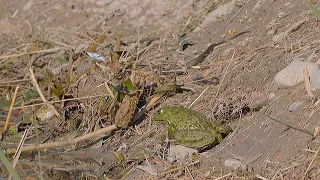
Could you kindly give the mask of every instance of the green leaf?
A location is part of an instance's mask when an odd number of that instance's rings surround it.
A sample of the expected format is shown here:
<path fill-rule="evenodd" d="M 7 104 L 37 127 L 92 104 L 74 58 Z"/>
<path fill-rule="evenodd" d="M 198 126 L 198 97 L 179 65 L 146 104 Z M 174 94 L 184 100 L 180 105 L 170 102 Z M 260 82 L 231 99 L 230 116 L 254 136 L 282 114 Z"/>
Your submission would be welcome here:
<path fill-rule="evenodd" d="M 318 9 L 316 9 L 318 8 L 309 2 L 310 1 L 305 0 L 305 2 L 309 8 L 313 11 L 318 19 L 319 21 L 320 19 L 320 10 Z"/>
<path fill-rule="evenodd" d="M 58 82 L 54 81 L 52 86 L 51 87 L 52 93 L 58 97 L 60 100 L 64 94 L 63 88 Z"/>
<path fill-rule="evenodd" d="M 155 91 L 155 93 L 170 92 L 176 92 L 177 90 L 176 82 L 176 78 L 175 75 L 172 79 L 164 84 Z"/>
<path fill-rule="evenodd" d="M 10 108 L 11 101 L 5 100 L 0 100 L 0 109 L 4 109 L 5 110 Z"/>
<path fill-rule="evenodd" d="M 129 94 L 133 94 L 137 92 L 137 88 L 135 86 L 131 81 L 129 78 L 128 80 L 123 83 L 125 92 Z"/>
<path fill-rule="evenodd" d="M 122 101 L 126 94 L 122 92 L 121 91 L 122 87 L 121 89 L 121 85 L 118 85 L 114 86 L 114 87 L 113 91 L 114 89 L 114 93 L 116 96 L 118 101 L 121 102 Z"/>
<path fill-rule="evenodd" d="M 24 95 L 23 95 L 25 99 L 25 100 L 29 100 L 34 98 L 39 97 L 38 92 L 37 91 L 33 89 L 29 89 L 28 91 L 24 92 Z"/>
<path fill-rule="evenodd" d="M 14 135 L 18 134 L 18 126 L 14 125 L 13 125 L 9 127 L 8 132 L 10 135 Z"/>
<path fill-rule="evenodd" d="M 10 174 L 13 178 L 15 180 L 20 180 L 20 178 L 17 172 L 13 167 L 9 160 L 7 158 L 2 149 L 0 147 L 0 157 L 1 161 L 4 165 Z"/>
<path fill-rule="evenodd" d="M 69 57 L 64 56 L 62 57 L 57 57 L 56 60 L 61 64 L 67 64 L 70 62 L 66 59 Z"/>

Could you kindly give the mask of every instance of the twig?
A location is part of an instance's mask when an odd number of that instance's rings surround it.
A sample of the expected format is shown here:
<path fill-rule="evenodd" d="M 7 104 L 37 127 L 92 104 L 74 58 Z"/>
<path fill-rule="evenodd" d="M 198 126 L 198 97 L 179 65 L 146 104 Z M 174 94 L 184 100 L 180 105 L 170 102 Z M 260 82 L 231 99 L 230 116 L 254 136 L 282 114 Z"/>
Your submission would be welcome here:
<path fill-rule="evenodd" d="M 0 56 L 0 60 L 10 58 L 17 57 L 29 54 L 35 54 L 42 53 L 55 52 L 60 50 L 64 48 L 51 48 L 53 49 L 42 50 L 29 52 L 25 52 L 23 53 L 10 55 Z"/>
<path fill-rule="evenodd" d="M 114 94 L 111 90 L 108 84 L 109 83 L 104 83 L 105 86 L 108 92 L 112 99 L 115 99 L 116 98 Z"/>
<path fill-rule="evenodd" d="M 209 89 L 212 85 L 209 86 L 205 89 L 203 91 L 194 101 L 190 104 L 188 108 L 191 108 L 196 101 Z"/>
<path fill-rule="evenodd" d="M 21 109 L 29 107 L 39 106 L 49 104 L 59 103 L 62 102 L 71 101 L 84 99 L 95 98 L 110 95 L 108 94 L 102 94 L 102 95 L 86 96 L 84 97 L 72 98 L 60 100 L 50 101 L 36 104 L 26 105 L 18 107 L 12 108 L 15 109 Z"/>
<path fill-rule="evenodd" d="M 11 102 L 10 107 L 6 120 L 5 125 L 2 132 L 3 136 L 7 131 L 9 126 L 9 123 L 12 112 L 16 97 L 18 92 L 19 87 L 18 85 L 15 89 L 14 95 Z"/>
<path fill-rule="evenodd" d="M 197 164 L 198 162 L 199 164 L 199 160 L 195 161 L 191 163 L 181 167 L 176 167 L 178 168 L 171 169 L 165 172 L 160 174 L 155 177 L 154 176 L 146 179 L 144 180 L 150 180 L 157 179 L 171 173 L 179 170 L 186 167 Z"/>
<path fill-rule="evenodd" d="M 305 173 L 303 179 L 306 179 L 306 176 L 308 172 L 309 171 L 312 164 L 315 158 L 317 157 L 320 150 L 320 146 L 314 155 Z"/>
<path fill-rule="evenodd" d="M 148 111 L 153 107 L 156 103 L 165 93 L 160 93 L 158 94 L 152 98 L 148 104 L 145 109 Z"/>
<path fill-rule="evenodd" d="M 233 20 L 245 7 L 251 0 L 250 0 L 245 4 L 244 4 L 238 12 L 230 19 L 226 22 L 224 26 L 225 26 Z"/>
<path fill-rule="evenodd" d="M 217 97 L 219 93 L 222 83 L 223 82 L 228 71 L 232 61 L 233 61 L 235 53 L 235 49 L 233 53 L 233 54 L 230 60 L 226 70 L 220 84 L 215 97 Z M 209 89 L 212 85 L 208 86 L 195 100 L 191 103 L 193 104 L 190 104 L 188 108 L 191 108 L 194 103 Z"/>
<path fill-rule="evenodd" d="M 6 168 L 11 175 L 12 173 L 12 177 L 13 176 L 15 180 L 20 180 L 20 178 L 16 170 L 14 169 L 13 169 L 12 165 L 6 156 L 2 149 L 0 149 L 0 158 L 1 162 Z"/>
<path fill-rule="evenodd" d="M 107 127 L 106 127 L 92 132 L 80 137 L 79 137 L 65 141 L 54 142 L 36 145 L 32 145 L 21 148 L 21 152 L 32 151 L 34 150 L 47 149 L 55 148 L 64 146 L 78 143 L 79 142 L 84 141 L 91 138 L 94 138 L 110 131 L 117 129 L 118 128 L 114 125 L 112 125 Z M 16 148 L 10 148 L 10 149 L 5 150 L 6 154 L 11 154 L 15 152 L 16 150 Z"/>
<path fill-rule="evenodd" d="M 225 175 L 224 175 L 218 178 L 213 179 L 215 180 L 218 180 L 223 179 L 232 175 L 232 173 L 230 173 Z"/>
<path fill-rule="evenodd" d="M 13 168 L 14 170 L 19 159 L 21 152 L 21 147 L 23 147 L 24 143 L 29 132 L 30 128 L 29 128 L 27 129 L 26 129 L 21 139 L 16 152 L 14 156 L 12 164 Z M 8 178 L 8 180 L 11 180 L 12 175 L 10 174 Z"/>
<path fill-rule="evenodd" d="M 223 83 L 227 73 L 228 73 L 228 71 L 232 61 L 234 60 L 235 53 L 235 49 L 233 49 L 233 54 L 229 62 L 226 70 L 221 80 L 221 82 L 218 88 L 217 92 L 215 96 L 217 98 L 219 94 L 220 88 L 221 90 L 222 83 Z"/>
<path fill-rule="evenodd" d="M 312 87 L 311 86 L 309 74 L 308 68 L 306 67 L 305 66 L 303 70 L 305 82 L 305 86 L 307 93 L 310 98 L 314 98 L 315 97 L 312 91 L 313 91 Z"/>
<path fill-rule="evenodd" d="M 29 79 L 21 79 L 19 80 L 15 80 L 3 82 L 0 80 L 0 86 L 7 86 L 11 84 L 23 82 L 27 82 L 31 80 Z"/>
<path fill-rule="evenodd" d="M 31 81 L 32 81 L 34 86 L 35 86 L 40 97 L 44 103 L 47 103 L 48 102 L 44 96 L 35 77 L 32 67 L 29 68 L 29 69 Z M 52 104 L 47 104 L 48 107 L 58 118 L 60 115 Z"/>
<path fill-rule="evenodd" d="M 280 124 L 288 127 L 289 128 L 305 133 L 311 135 L 314 139 L 314 133 L 310 132 L 310 131 L 298 128 L 283 122 L 272 117 L 268 115 L 264 114 L 265 116 L 274 121 Z"/>

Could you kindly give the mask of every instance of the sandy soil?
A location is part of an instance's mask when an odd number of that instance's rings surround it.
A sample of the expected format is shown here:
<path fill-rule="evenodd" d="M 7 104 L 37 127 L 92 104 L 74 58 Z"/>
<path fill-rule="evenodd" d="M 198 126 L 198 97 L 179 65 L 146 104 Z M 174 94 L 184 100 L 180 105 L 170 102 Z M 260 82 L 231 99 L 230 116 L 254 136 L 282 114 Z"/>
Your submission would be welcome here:
<path fill-rule="evenodd" d="M 113 133 L 95 146 L 98 150 L 89 149 L 86 156 L 79 155 L 59 157 L 59 162 L 44 162 L 45 178 L 62 179 L 75 177 L 90 178 L 99 170 L 106 173 L 106 179 L 120 175 L 118 169 L 107 166 L 112 160 L 107 157 L 111 152 L 125 149 L 138 139 L 137 147 L 152 149 L 152 156 L 137 160 L 132 160 L 131 169 L 125 179 L 279 179 L 319 179 L 319 140 L 305 133 L 288 128 L 267 118 L 270 116 L 301 129 L 306 129 L 313 132 L 319 124 L 319 109 L 305 92 L 304 84 L 284 89 L 276 87 L 272 82 L 275 74 L 297 57 L 316 63 L 319 63 L 319 22 L 304 2 L 299 1 L 235 0 L 200 1 L 196 0 L 163 0 L 159 1 L 143 0 L 71 0 L 65 1 L 51 0 L 14 0 L 0 2 L 0 64 L 1 74 L 0 89 L 4 97 L 9 82 L 23 79 L 26 81 L 10 83 L 11 86 L 20 85 L 26 90 L 33 85 L 28 79 L 28 64 L 32 56 L 27 53 L 42 49 L 35 49 L 35 41 L 49 42 L 65 50 L 76 51 L 97 41 L 101 34 L 105 34 L 104 42 L 98 42 L 97 52 L 109 61 L 110 55 L 110 47 L 114 47 L 117 42 L 116 37 L 120 36 L 123 42 L 132 42 L 127 46 L 123 46 L 125 51 L 133 47 L 140 37 L 156 38 L 145 53 L 141 54 L 139 68 L 145 72 L 153 70 L 160 79 L 168 79 L 173 74 L 160 72 L 184 69 L 183 64 L 204 51 L 209 43 L 216 43 L 243 31 L 251 31 L 215 48 L 202 64 L 208 68 L 196 69 L 189 69 L 187 73 L 177 75 L 177 84 L 183 84 L 194 91 L 176 94 L 162 99 L 161 104 L 185 106 L 200 111 L 213 121 L 217 119 L 231 126 L 234 131 L 217 146 L 199 155 L 199 162 L 178 160 L 173 162 L 167 160 L 165 143 L 166 133 L 165 126 L 151 121 L 153 110 L 149 111 L 139 124 Z M 73 97 L 98 96 L 108 91 L 101 85 L 111 80 L 110 70 L 83 71 L 91 60 L 86 56 L 75 60 L 74 72 L 83 72 L 75 85 L 71 86 L 68 91 Z M 90 121 L 101 122 L 102 118 L 94 113 L 101 99 L 93 98 L 79 100 L 90 114 Z M 54 62 L 54 58 L 68 51 L 59 51 L 39 59 L 34 63 L 35 67 L 59 68 L 59 64 Z M 39 166 L 34 165 L 39 161 L 30 161 L 27 165 L 22 157 L 19 171 L 31 166 L 20 176 L 32 178 L 39 172 Z M 217 85 L 200 85 L 194 82 L 195 77 L 211 78 L 216 76 L 221 82 Z M 224 165 L 225 159 L 238 158 L 245 165 L 245 169 L 233 169 Z M 179 45 L 179 38 L 184 32 L 193 45 L 181 52 Z M 264 102 L 258 110 L 247 112 L 243 108 L 259 102 Z M 290 112 L 287 106 L 298 101 L 304 102 L 297 110 Z M 80 157 L 87 157 L 96 161 L 100 168 L 92 162 L 76 159 Z M 231 110 L 237 113 L 235 117 L 226 119 Z M 27 54 L 14 57 L 9 55 L 23 53 Z M 44 153 L 43 158 L 51 155 Z M 176 167 L 176 171 L 169 172 Z M 107 66 L 105 62 L 100 65 Z"/>

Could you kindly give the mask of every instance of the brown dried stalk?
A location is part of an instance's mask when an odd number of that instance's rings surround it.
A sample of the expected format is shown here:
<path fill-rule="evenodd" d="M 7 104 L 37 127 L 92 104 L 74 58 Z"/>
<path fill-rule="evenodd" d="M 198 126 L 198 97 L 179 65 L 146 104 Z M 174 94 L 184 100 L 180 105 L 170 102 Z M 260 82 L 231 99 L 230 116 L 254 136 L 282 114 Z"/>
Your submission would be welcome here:
<path fill-rule="evenodd" d="M 32 79 L 33 84 L 36 88 L 39 95 L 43 102 L 46 103 L 48 102 L 44 96 L 35 77 L 35 75 L 33 71 L 32 67 L 29 68 L 30 75 L 31 81 Z M 60 115 L 53 105 L 51 104 L 47 104 L 48 107 L 58 118 Z"/>
<path fill-rule="evenodd" d="M 66 141 L 52 142 L 43 144 L 26 146 L 21 148 L 21 152 L 31 151 L 35 150 L 46 149 L 50 149 L 64 146 L 78 143 L 79 142 L 84 141 L 91 138 L 94 138 L 110 131 L 117 129 L 118 128 L 114 125 L 112 125 L 107 127 L 94 131 L 83 136 L 72 139 L 70 139 Z M 6 154 L 11 154 L 16 152 L 16 148 L 10 148 L 10 149 L 5 150 Z"/>
<path fill-rule="evenodd" d="M 14 95 L 11 102 L 8 114 L 6 120 L 5 125 L 2 131 L 2 134 L 5 134 L 7 132 L 9 125 L 9 123 L 12 112 L 16 97 L 18 92 L 19 87 L 18 85 L 15 89 Z"/>

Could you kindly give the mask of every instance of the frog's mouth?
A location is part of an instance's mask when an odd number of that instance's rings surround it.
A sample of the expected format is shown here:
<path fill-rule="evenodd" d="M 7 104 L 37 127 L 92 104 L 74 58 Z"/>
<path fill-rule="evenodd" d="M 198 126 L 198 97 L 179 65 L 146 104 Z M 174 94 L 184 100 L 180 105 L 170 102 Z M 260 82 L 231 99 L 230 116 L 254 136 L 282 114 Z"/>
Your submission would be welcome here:
<path fill-rule="evenodd" d="M 219 133 L 223 136 L 223 139 L 225 137 L 232 132 L 233 132 L 232 128 L 231 127 L 227 125 L 223 125 L 223 128 L 219 129 Z"/>

